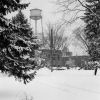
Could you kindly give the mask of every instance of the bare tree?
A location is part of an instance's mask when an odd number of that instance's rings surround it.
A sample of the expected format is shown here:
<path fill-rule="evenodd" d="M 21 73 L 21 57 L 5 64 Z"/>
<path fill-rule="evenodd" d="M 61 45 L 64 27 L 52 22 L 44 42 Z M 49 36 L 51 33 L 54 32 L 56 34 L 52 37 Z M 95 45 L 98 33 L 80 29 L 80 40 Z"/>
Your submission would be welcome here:
<path fill-rule="evenodd" d="M 52 40 L 53 42 L 53 48 L 56 50 L 61 50 L 65 47 L 68 47 L 69 46 L 68 37 L 67 37 L 64 35 L 65 31 L 65 29 L 62 25 L 58 24 L 50 24 L 50 22 L 47 26 L 46 33 L 45 31 L 46 34 L 44 38 L 44 44 L 46 48 L 50 49 L 50 44 Z M 53 34 L 52 35 L 54 36 L 51 36 L 51 29 Z M 53 38 L 52 39 L 52 37 L 53 37 Z"/>
<path fill-rule="evenodd" d="M 63 13 L 63 17 L 62 20 L 67 24 L 71 24 L 76 21 L 79 20 L 80 20 L 80 17 L 81 19 L 83 15 L 85 10 L 85 7 L 81 5 L 85 5 L 85 0 L 81 0 L 81 3 L 80 0 L 57 0 L 56 4 L 59 5 L 59 10 L 57 11 Z"/>
<path fill-rule="evenodd" d="M 90 14 L 93 14 L 96 19 L 98 19 L 98 21 L 100 20 L 99 11 L 98 13 L 93 11 L 91 8 L 86 5 L 88 5 L 86 1 L 87 0 L 57 0 L 56 4 L 59 5 L 59 9 L 58 11 L 62 13 L 63 13 L 63 17 L 62 19 L 65 24 L 73 24 L 75 22 L 80 21 L 78 22 L 82 23 L 80 22 L 83 17 L 86 10 L 88 10 L 92 13 Z M 86 52 L 89 48 L 88 44 L 88 40 L 87 42 L 86 37 L 84 33 L 84 28 L 86 27 L 80 27 L 80 25 L 78 29 L 77 27 L 73 32 L 75 37 L 74 40 L 75 38 L 79 41 L 78 42 L 76 41 L 81 47 L 85 49 Z M 93 3 L 95 4 L 95 0 Z M 85 25 L 84 22 L 83 25 Z"/>
<path fill-rule="evenodd" d="M 73 33 L 74 40 L 76 40 L 76 41 L 79 45 L 81 48 L 85 50 L 85 52 L 87 52 L 89 48 L 87 38 L 86 40 L 86 35 L 84 33 L 84 26 L 81 26 L 77 28 L 73 31 L 72 35 Z"/>
<path fill-rule="evenodd" d="M 64 23 L 69 24 L 70 23 L 71 24 L 76 21 L 81 19 L 82 17 L 83 19 L 84 13 L 86 10 L 87 9 L 97 18 L 100 20 L 99 12 L 98 14 L 96 13 L 91 9 L 87 6 L 86 7 L 87 3 L 86 0 L 57 0 L 56 3 L 58 6 L 59 4 L 59 10 L 57 11 L 63 13 L 63 16 L 62 21 L 63 19 Z M 94 3 L 95 5 L 95 0 Z"/>

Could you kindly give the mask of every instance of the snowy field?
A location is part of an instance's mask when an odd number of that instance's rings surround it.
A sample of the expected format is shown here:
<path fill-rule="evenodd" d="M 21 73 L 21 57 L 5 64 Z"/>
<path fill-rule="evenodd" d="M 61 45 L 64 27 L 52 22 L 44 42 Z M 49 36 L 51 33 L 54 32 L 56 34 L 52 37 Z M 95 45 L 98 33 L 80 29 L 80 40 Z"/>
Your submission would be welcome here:
<path fill-rule="evenodd" d="M 100 72 L 99 70 L 97 76 L 95 76 L 93 75 L 93 71 L 75 70 L 71 70 L 55 71 L 51 72 L 51 71 L 45 68 L 44 69 L 40 69 L 37 74 L 35 79 L 26 85 L 17 81 L 16 82 L 14 78 L 9 78 L 5 76 L 3 78 L 1 75 L 0 80 L 0 100 L 23 100 L 23 97 L 27 94 L 30 98 L 32 95 L 33 99 L 34 100 L 100 100 Z"/>

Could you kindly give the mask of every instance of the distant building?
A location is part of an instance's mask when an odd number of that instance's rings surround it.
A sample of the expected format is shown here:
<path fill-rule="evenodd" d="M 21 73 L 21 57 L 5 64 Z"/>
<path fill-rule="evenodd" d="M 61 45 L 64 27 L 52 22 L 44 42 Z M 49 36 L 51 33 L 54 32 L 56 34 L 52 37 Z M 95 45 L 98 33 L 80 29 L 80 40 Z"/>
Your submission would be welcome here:
<path fill-rule="evenodd" d="M 88 67 L 89 57 L 90 56 L 84 56 L 86 55 L 82 56 L 74 56 L 66 57 L 62 57 L 62 65 L 67 67 L 71 66 L 69 67 L 80 67 L 80 69 L 84 67 L 84 68 L 87 67 Z"/>
<path fill-rule="evenodd" d="M 89 56 L 72 56 L 72 53 L 70 52 L 64 52 L 63 50 L 63 52 L 60 50 L 53 50 L 52 53 L 50 49 L 42 49 L 41 52 L 42 50 L 41 56 L 44 60 L 45 58 L 45 63 L 48 63 L 46 64 L 51 65 L 51 59 L 52 61 L 52 66 L 55 67 L 60 67 L 64 66 L 69 67 L 81 67 L 79 68 L 85 67 L 89 64 L 87 64 L 89 61 Z"/>
<path fill-rule="evenodd" d="M 44 61 L 49 64 L 47 65 L 51 65 L 51 59 L 52 61 L 52 66 L 57 67 L 59 67 L 63 65 L 62 61 L 63 63 L 62 59 L 63 61 L 63 56 L 66 56 L 64 57 L 68 56 L 67 57 L 70 56 L 71 56 L 72 53 L 70 52 L 65 52 L 61 53 L 63 52 L 60 50 L 52 50 L 52 51 L 49 49 L 41 49 L 42 52 L 41 55 L 42 58 L 46 60 Z M 52 54 L 51 55 L 51 53 L 52 53 Z M 64 54 L 65 53 L 65 55 Z"/>
<path fill-rule="evenodd" d="M 72 52 L 69 52 L 68 48 L 66 47 L 64 47 L 62 51 L 62 57 L 67 57 L 72 56 Z"/>
<path fill-rule="evenodd" d="M 52 66 L 56 66 L 57 67 L 57 66 L 61 66 L 61 57 L 62 57 L 62 53 L 61 50 L 52 50 L 52 52 L 51 52 L 51 50 L 48 49 L 42 49 L 41 51 L 42 51 L 42 53 L 41 56 L 42 58 L 45 59 L 45 62 L 48 63 L 49 66 L 51 64 L 51 60 L 52 60 Z M 52 54 L 51 54 L 52 53 Z"/>

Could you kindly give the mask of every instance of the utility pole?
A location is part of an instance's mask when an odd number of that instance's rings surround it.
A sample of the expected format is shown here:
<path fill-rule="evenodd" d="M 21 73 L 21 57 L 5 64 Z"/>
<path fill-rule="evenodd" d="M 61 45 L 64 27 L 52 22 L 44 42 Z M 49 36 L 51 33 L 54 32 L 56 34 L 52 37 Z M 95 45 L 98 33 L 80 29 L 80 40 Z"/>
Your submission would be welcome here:
<path fill-rule="evenodd" d="M 50 51 L 51 57 L 50 55 L 50 60 L 51 72 L 53 71 L 52 66 L 53 68 L 53 30 L 51 28 L 50 37 Z"/>

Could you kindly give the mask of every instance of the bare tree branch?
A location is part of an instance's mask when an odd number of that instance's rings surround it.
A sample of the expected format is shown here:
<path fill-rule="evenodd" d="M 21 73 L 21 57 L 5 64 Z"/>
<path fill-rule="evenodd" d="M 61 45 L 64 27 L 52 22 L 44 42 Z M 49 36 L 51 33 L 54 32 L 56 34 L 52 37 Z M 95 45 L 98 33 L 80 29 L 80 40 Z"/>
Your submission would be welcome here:
<path fill-rule="evenodd" d="M 80 42 L 80 47 L 86 51 L 86 53 L 89 48 L 88 41 L 87 42 L 86 37 L 84 33 L 84 26 L 81 26 L 77 28 L 73 31 L 74 39 L 75 40 L 78 42 L 76 43 Z"/>
<path fill-rule="evenodd" d="M 100 17 L 99 14 L 98 14 L 92 10 L 92 9 L 87 6 L 85 5 L 87 5 L 85 0 L 57 0 L 57 3 L 55 4 L 59 5 L 60 9 L 59 11 L 58 9 L 58 12 L 62 12 L 63 14 L 63 19 L 61 20 L 65 20 L 67 23 L 68 22 L 72 24 L 75 20 L 76 21 L 81 18 L 82 18 L 83 14 L 84 16 L 85 9 L 88 9 L 94 16 L 95 17 L 99 19 L 100 21 Z M 66 20 L 68 19 L 68 21 L 67 21 Z M 72 13 L 73 15 L 71 15 Z M 70 16 L 70 20 L 69 18 Z M 73 17 L 74 16 L 74 19 Z"/>
<path fill-rule="evenodd" d="M 59 5 L 58 13 L 59 12 L 61 12 L 63 15 L 62 20 L 66 22 L 66 23 L 70 23 L 71 24 L 81 18 L 82 18 L 83 14 L 85 10 L 85 8 L 78 2 L 80 1 L 74 0 L 57 0 L 57 3 L 55 4 Z M 84 3 L 84 0 L 81 2 Z"/>
<path fill-rule="evenodd" d="M 65 44 L 68 44 L 68 38 L 64 36 L 65 28 L 64 30 L 63 24 L 65 23 L 59 24 L 55 24 L 53 25 L 49 23 L 47 27 L 46 34 L 48 36 L 43 37 L 45 38 L 45 46 L 48 46 L 46 47 L 50 49 L 51 33 L 51 30 L 53 30 L 53 43 L 54 49 L 58 50 L 62 50 L 65 45 L 68 47 L 69 46 Z"/>
<path fill-rule="evenodd" d="M 87 9 L 91 11 L 91 14 L 92 12 L 94 16 L 99 18 L 100 19 L 99 15 L 98 15 L 94 12 L 93 11 L 93 10 L 84 5 L 80 0 L 78 0 L 81 5 Z"/>

